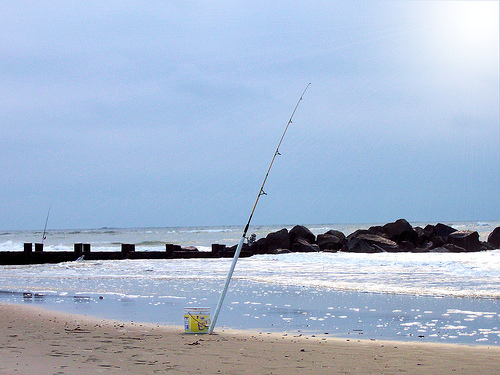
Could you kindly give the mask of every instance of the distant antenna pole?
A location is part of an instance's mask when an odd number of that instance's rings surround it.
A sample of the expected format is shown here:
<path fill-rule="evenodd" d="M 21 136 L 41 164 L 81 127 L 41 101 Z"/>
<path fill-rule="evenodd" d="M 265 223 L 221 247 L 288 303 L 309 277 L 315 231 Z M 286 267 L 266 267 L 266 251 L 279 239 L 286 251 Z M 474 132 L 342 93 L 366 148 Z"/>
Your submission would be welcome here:
<path fill-rule="evenodd" d="M 279 149 L 287 131 L 289 126 L 292 122 L 293 117 L 299 105 L 303 98 L 303 96 L 311 83 L 309 83 L 304 90 L 297 103 L 293 111 L 282 135 L 272 159 L 262 184 L 247 223 L 245 227 L 241 238 L 236 249 L 230 269 L 227 276 L 225 284 L 216 308 L 208 333 L 212 334 L 216 324 L 228 287 L 243 245 L 249 226 L 258 203 L 261 196 L 266 194 L 264 190 L 264 187 L 272 167 L 276 156 L 280 155 Z"/>
<path fill-rule="evenodd" d="M 49 216 L 51 207 L 49 204 L 49 207 L 46 219 L 45 224 L 44 230 L 42 236 L 42 245 L 43 243 L 46 238 L 46 232 Z"/>

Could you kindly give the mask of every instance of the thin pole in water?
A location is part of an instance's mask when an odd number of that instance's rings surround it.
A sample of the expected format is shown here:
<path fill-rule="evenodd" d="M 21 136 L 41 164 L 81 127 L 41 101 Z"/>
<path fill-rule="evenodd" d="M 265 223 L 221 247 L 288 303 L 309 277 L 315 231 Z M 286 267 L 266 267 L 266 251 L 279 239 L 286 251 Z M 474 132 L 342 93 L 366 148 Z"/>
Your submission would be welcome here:
<path fill-rule="evenodd" d="M 46 232 L 49 216 L 51 207 L 49 204 L 49 207 L 46 219 L 45 224 L 44 230 L 42 236 L 42 245 L 43 243 L 43 242 L 46 238 Z"/>
<path fill-rule="evenodd" d="M 243 245 L 251 221 L 257 205 L 261 196 L 266 194 L 264 190 L 264 187 L 275 159 L 280 154 L 279 149 L 295 113 L 299 105 L 303 98 L 303 96 L 311 83 L 309 83 L 304 90 L 297 103 L 293 111 L 282 135 L 272 159 L 262 184 L 247 223 L 245 227 L 241 238 L 236 249 L 229 272 L 228 273 L 225 284 L 216 308 L 208 333 L 212 334 L 216 324 L 228 287 Z"/>

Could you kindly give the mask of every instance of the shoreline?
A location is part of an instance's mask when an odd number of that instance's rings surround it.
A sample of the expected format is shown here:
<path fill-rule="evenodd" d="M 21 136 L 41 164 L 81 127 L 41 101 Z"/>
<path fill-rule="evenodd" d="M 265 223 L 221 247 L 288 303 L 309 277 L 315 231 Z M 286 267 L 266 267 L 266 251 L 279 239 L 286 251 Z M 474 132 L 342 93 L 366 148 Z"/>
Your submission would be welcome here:
<path fill-rule="evenodd" d="M 346 339 L 358 338 L 394 341 L 492 346 L 500 346 L 498 326 L 500 317 L 498 311 L 500 299 L 479 299 L 443 298 L 416 296 L 319 290 L 300 287 L 287 287 L 234 280 L 226 308 L 222 312 L 219 327 L 233 328 L 237 330 L 274 332 Z M 137 295 L 132 295 L 73 292 L 51 294 L 34 290 L 28 298 L 22 293 L 0 293 L 0 303 L 12 303 L 58 311 L 69 314 L 85 315 L 101 319 L 179 326 L 183 321 L 183 311 L 185 307 L 201 307 L 214 308 L 212 301 L 216 301 L 219 296 L 219 291 L 214 283 L 182 280 L 176 283 L 163 283 L 162 294 L 144 295 L 139 289 Z"/>
<path fill-rule="evenodd" d="M 97 373 L 116 374 L 120 373 L 135 374 L 173 373 L 194 374 L 329 374 L 336 373 L 359 374 L 371 373 L 392 374 L 403 372 L 411 374 L 446 374 L 495 373 L 500 365 L 500 347 L 479 345 L 475 346 L 439 343 L 420 343 L 396 341 L 329 338 L 273 333 L 220 329 L 213 335 L 184 334 L 182 327 L 164 326 L 156 324 L 103 320 L 87 316 L 56 312 L 36 306 L 0 303 L 0 374 L 24 374 L 39 373 L 80 374 Z"/>

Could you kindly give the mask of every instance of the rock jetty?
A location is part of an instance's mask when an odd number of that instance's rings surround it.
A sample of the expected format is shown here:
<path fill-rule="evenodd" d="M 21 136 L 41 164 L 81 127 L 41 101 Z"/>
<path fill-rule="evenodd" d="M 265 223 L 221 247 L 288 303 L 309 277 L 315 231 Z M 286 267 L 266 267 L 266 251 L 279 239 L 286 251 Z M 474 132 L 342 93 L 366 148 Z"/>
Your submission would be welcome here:
<path fill-rule="evenodd" d="M 295 252 L 344 252 L 367 253 L 390 252 L 416 252 L 420 253 L 431 252 L 473 252 L 491 250 L 500 248 L 500 227 L 495 228 L 489 236 L 487 242 L 481 241 L 477 231 L 459 230 L 445 224 L 427 225 L 423 227 L 414 227 L 404 219 L 399 220 L 380 226 L 373 226 L 367 229 L 361 229 L 347 235 L 337 230 L 331 230 L 316 236 L 306 226 L 296 225 L 291 230 L 283 229 L 270 233 L 264 238 L 249 241 L 242 249 L 251 254 L 277 254 Z"/>

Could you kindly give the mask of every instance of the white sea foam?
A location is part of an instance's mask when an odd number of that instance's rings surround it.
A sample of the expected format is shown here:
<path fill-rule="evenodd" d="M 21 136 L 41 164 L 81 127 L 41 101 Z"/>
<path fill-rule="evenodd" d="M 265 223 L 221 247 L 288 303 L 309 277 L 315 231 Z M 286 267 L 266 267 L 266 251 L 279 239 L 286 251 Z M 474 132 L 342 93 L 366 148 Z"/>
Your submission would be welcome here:
<path fill-rule="evenodd" d="M 233 278 L 261 283 L 365 292 L 422 295 L 466 297 L 500 298 L 500 251 L 496 250 L 490 252 L 455 254 L 392 254 L 386 253 L 372 254 L 330 253 L 267 255 L 260 255 L 249 258 L 240 259 Z M 61 283 L 78 286 L 85 279 L 88 286 L 90 279 L 100 290 L 106 290 L 106 284 L 122 280 L 139 284 L 151 284 L 160 283 L 165 280 L 204 280 L 211 281 L 224 279 L 229 266 L 230 259 L 191 259 L 187 260 L 145 260 L 89 261 L 54 264 L 4 267 L 0 276 L 3 285 L 24 285 L 35 282 L 59 287 Z"/>

